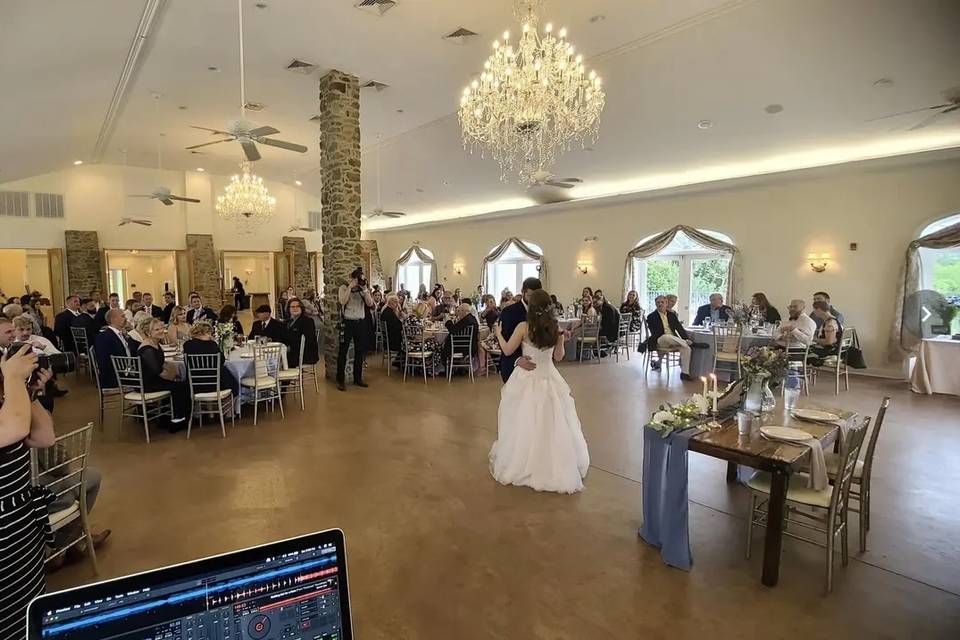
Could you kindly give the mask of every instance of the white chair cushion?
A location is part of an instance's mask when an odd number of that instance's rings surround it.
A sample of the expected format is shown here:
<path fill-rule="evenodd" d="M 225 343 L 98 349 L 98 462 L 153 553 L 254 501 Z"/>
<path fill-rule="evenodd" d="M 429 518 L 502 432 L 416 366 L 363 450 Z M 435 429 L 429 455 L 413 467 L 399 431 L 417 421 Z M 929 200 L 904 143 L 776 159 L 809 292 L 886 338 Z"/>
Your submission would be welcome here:
<path fill-rule="evenodd" d="M 825 460 L 827 472 L 831 477 L 836 475 L 839 462 L 839 457 L 834 454 L 825 454 Z M 863 468 L 864 464 L 863 461 L 858 459 L 855 464 L 854 471 L 854 478 L 858 480 L 862 477 Z"/>
<path fill-rule="evenodd" d="M 281 380 L 294 380 L 300 378 L 300 371 L 295 368 L 291 369 L 283 369 L 278 372 L 278 378 Z"/>
<path fill-rule="evenodd" d="M 411 351 L 406 353 L 411 357 L 416 358 L 427 358 L 432 356 L 433 352 L 431 351 Z"/>
<path fill-rule="evenodd" d="M 229 388 L 218 392 L 204 392 L 195 394 L 194 397 L 196 400 L 207 401 L 211 401 L 221 399 L 230 396 L 232 392 Z"/>
<path fill-rule="evenodd" d="M 269 376 L 259 376 L 255 377 L 250 377 L 242 378 L 240 382 L 241 385 L 247 387 L 272 387 L 276 385 L 276 379 Z"/>
<path fill-rule="evenodd" d="M 49 514 L 49 521 L 51 529 L 55 531 L 61 528 L 78 517 L 79 517 L 79 503 L 75 500 L 70 506 L 66 508 L 53 513 Z"/>
<path fill-rule="evenodd" d="M 582 342 L 589 343 L 594 343 L 598 340 L 597 339 L 596 337 L 579 337 L 578 340 Z"/>
<path fill-rule="evenodd" d="M 807 488 L 807 477 L 803 474 L 796 474 L 791 480 L 787 495 L 787 500 L 796 503 L 828 509 L 832 494 L 832 485 L 828 485 L 827 489 L 820 491 Z M 763 472 L 756 472 L 746 484 L 750 489 L 770 495 L 771 479 L 770 474 Z"/>
<path fill-rule="evenodd" d="M 716 359 L 721 361 L 736 362 L 739 360 L 739 356 L 734 352 L 716 352 Z"/>
<path fill-rule="evenodd" d="M 124 399 L 137 402 L 152 401 L 170 397 L 170 391 L 156 391 L 154 392 L 147 392 L 143 394 L 136 392 L 130 392 L 124 395 Z"/>

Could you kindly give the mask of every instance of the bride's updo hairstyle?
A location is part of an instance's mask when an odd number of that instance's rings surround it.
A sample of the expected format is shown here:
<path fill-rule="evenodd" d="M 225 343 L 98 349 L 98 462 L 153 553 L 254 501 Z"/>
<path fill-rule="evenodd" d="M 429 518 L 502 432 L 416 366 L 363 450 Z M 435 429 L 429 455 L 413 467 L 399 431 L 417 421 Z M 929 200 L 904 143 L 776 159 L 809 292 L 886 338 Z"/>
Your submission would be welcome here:
<path fill-rule="evenodd" d="M 527 321 L 529 338 L 533 345 L 541 349 L 553 347 L 557 344 L 559 333 L 558 324 L 554 316 L 554 306 L 549 294 L 543 288 L 530 292 L 528 302 Z"/>

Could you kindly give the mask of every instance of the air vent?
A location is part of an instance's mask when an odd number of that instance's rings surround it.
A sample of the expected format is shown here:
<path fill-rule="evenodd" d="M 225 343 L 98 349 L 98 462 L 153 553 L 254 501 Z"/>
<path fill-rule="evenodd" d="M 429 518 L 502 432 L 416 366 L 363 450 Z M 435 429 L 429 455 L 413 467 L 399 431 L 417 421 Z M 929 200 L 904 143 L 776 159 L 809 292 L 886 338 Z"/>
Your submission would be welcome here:
<path fill-rule="evenodd" d="M 384 15 L 388 11 L 397 5 L 397 0 L 360 0 L 354 4 L 355 8 L 380 16 Z"/>
<path fill-rule="evenodd" d="M 22 192 L 0 191 L 0 216 L 28 217 L 28 192 Z"/>
<path fill-rule="evenodd" d="M 49 218 L 64 218 L 63 196 L 58 194 L 53 194 L 35 193 L 34 197 L 35 213 L 36 217 Z"/>
<path fill-rule="evenodd" d="M 308 211 L 308 226 L 312 229 L 321 229 L 321 211 Z"/>
<path fill-rule="evenodd" d="M 454 44 L 463 45 L 478 36 L 477 33 L 463 27 L 458 27 L 457 29 L 450 33 L 443 36 L 443 39 Z"/>
<path fill-rule="evenodd" d="M 311 74 L 318 69 L 318 65 L 299 59 L 293 59 L 286 67 L 286 69 L 307 75 Z"/>
<path fill-rule="evenodd" d="M 263 111 L 266 107 L 266 105 L 258 102 L 248 101 L 244 106 L 245 109 L 250 111 L 257 112 Z"/>
<path fill-rule="evenodd" d="M 389 85 L 385 83 L 375 80 L 371 80 L 361 85 L 361 89 L 374 89 L 378 92 L 381 92 L 385 89 L 389 87 Z"/>

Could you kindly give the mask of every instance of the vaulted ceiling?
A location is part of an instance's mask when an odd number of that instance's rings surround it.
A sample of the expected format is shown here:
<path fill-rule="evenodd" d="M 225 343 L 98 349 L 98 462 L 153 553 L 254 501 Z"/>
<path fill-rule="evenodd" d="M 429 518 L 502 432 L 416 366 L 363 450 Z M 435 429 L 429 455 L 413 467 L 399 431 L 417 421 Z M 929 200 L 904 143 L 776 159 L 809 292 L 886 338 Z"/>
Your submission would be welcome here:
<path fill-rule="evenodd" d="M 547 0 L 544 17 L 568 28 L 570 39 L 605 79 L 607 106 L 596 145 L 564 155 L 553 171 L 585 179 L 573 195 L 589 197 L 865 158 L 960 146 L 960 111 L 910 131 L 926 114 L 911 114 L 870 122 L 878 116 L 944 102 L 943 92 L 960 91 L 959 3 L 949 0 L 590 0 Z M 244 0 L 248 100 L 266 105 L 250 118 L 281 130 L 276 137 L 304 144 L 311 150 L 303 155 L 263 147 L 257 173 L 320 193 L 318 127 L 308 119 L 317 112 L 317 76 L 332 67 L 390 85 L 381 91 L 364 89 L 362 104 L 364 209 L 376 205 L 374 149 L 378 135 L 383 139 L 381 158 L 384 208 L 407 211 L 406 219 L 373 221 L 371 226 L 405 224 L 528 205 L 524 185 L 502 180 L 495 162 L 463 151 L 455 111 L 461 89 L 480 68 L 492 41 L 505 29 L 517 30 L 509 1 L 401 0 L 382 16 L 356 9 L 354 0 Z M 240 154 L 236 144 L 221 144 L 191 155 L 184 147 L 209 140 L 189 124 L 218 128 L 238 116 L 237 6 L 234 0 L 107 0 L 65 1 L 7 0 L 0 5 L 0 65 L 5 97 L 0 103 L 0 183 L 69 167 L 75 159 L 154 167 L 160 143 L 165 168 L 233 173 Z M 111 102 L 146 6 L 157 11 L 141 52 L 139 68 L 128 85 L 112 128 L 104 128 Z M 480 35 L 461 46 L 441 36 L 463 26 Z M 310 76 L 285 69 L 294 57 L 319 65 Z M 103 154 L 96 154 L 98 137 L 105 134 Z M 779 113 L 767 113 L 768 105 L 782 105 Z"/>

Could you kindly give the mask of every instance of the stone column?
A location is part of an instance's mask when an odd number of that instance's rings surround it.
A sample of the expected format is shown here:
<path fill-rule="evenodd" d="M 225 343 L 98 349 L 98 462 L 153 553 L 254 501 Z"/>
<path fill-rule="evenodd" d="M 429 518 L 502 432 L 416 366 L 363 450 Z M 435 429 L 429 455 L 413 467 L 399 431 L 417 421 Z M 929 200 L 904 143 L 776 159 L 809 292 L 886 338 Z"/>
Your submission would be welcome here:
<path fill-rule="evenodd" d="M 190 278 L 192 289 L 200 294 L 205 306 L 209 306 L 219 313 L 222 303 L 223 285 L 220 273 L 220 265 L 219 256 L 214 247 L 213 236 L 209 234 L 186 234 L 186 248 L 191 271 Z M 180 292 L 178 296 L 180 300 L 187 301 L 187 292 Z"/>
<path fill-rule="evenodd" d="M 87 231 L 65 230 L 65 258 L 68 282 L 66 295 L 75 294 L 86 298 L 91 290 L 98 290 L 102 292 L 105 300 L 107 294 L 104 281 L 104 266 L 102 260 L 102 253 L 99 246 L 98 235 L 97 231 Z M 122 298 L 129 292 L 119 292 Z"/>
<path fill-rule="evenodd" d="M 284 236 L 282 240 L 284 252 L 293 252 L 294 272 L 294 281 L 293 285 L 298 296 L 302 296 L 309 289 L 315 288 L 314 278 L 310 272 L 310 268 L 305 239 L 301 237 L 288 237 Z"/>
<path fill-rule="evenodd" d="M 331 70 L 319 80 L 319 99 L 322 196 L 321 228 L 322 232 L 322 257 L 325 295 L 324 304 L 325 320 L 323 328 L 325 368 L 328 379 L 335 380 L 337 352 L 339 345 L 337 326 L 340 319 L 338 307 L 338 288 L 349 280 L 349 273 L 361 264 L 360 247 L 360 223 L 361 201 L 360 167 L 359 83 L 357 77 L 337 70 Z M 348 365 L 347 380 L 351 378 Z"/>

